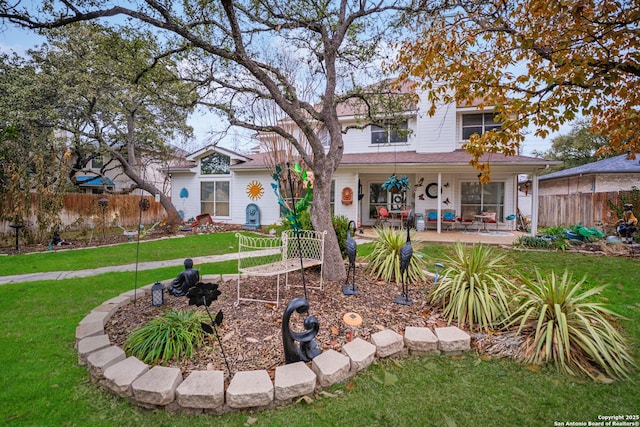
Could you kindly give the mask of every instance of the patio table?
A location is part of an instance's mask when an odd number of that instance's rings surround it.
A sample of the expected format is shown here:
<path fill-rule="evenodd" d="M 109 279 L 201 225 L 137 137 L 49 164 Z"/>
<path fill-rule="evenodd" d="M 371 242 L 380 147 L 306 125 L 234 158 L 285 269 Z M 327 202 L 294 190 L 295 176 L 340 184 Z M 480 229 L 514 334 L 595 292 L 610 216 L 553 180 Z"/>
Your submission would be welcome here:
<path fill-rule="evenodd" d="M 397 221 L 398 227 L 399 228 L 400 228 L 402 224 L 402 215 L 405 210 L 390 210 L 389 213 L 391 216 L 391 223 L 392 227 Z"/>
<path fill-rule="evenodd" d="M 481 226 L 478 231 L 486 232 L 488 231 L 487 226 L 487 221 L 493 218 L 489 215 L 474 215 L 474 218 L 481 223 Z"/>

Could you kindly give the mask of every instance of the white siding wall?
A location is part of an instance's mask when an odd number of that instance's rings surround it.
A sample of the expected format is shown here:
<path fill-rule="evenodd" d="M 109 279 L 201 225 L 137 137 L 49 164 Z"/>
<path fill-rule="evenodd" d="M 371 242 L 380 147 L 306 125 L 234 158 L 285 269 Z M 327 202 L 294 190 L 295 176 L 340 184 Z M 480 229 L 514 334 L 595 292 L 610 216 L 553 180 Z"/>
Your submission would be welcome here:
<path fill-rule="evenodd" d="M 351 129 L 343 136 L 344 146 L 345 146 L 344 153 L 365 153 L 372 152 L 376 153 L 381 152 L 406 151 L 412 151 L 416 150 L 417 139 L 416 134 L 416 118 L 408 118 L 408 128 L 414 131 L 409 135 L 406 143 L 380 144 L 371 144 L 371 129 L 369 126 L 363 129 Z M 345 123 L 343 126 L 349 125 Z"/>
<path fill-rule="evenodd" d="M 449 104 L 443 105 L 438 108 L 433 116 L 428 116 L 428 105 L 425 101 L 421 100 L 419 110 L 418 121 L 416 131 L 416 136 L 418 143 L 416 151 L 420 153 L 439 152 L 450 152 L 456 149 L 456 109 L 455 104 Z"/>
<path fill-rule="evenodd" d="M 172 175 L 171 198 L 174 205 L 178 211 L 182 211 L 184 214 L 184 220 L 194 218 L 201 213 L 200 210 L 200 188 L 198 178 L 196 174 L 188 174 L 174 173 Z M 181 198 L 180 195 L 184 187 L 188 192 L 188 198 Z"/>
<path fill-rule="evenodd" d="M 422 174 L 418 173 L 416 176 L 418 180 L 424 177 L 423 185 L 419 187 L 415 187 L 415 212 L 425 214 L 426 209 L 437 209 L 438 200 L 427 197 L 425 192 L 427 187 L 429 184 L 438 182 L 438 177 L 437 173 Z M 442 209 L 456 209 L 456 205 L 459 201 L 455 197 L 455 177 L 451 174 L 442 174 L 441 202 L 443 202 L 448 199 L 450 203 L 447 205 L 443 203 L 442 205 Z M 420 195 L 423 195 L 423 200 L 420 199 Z M 448 187 L 443 186 L 448 183 Z"/>
<path fill-rule="evenodd" d="M 359 217 L 359 211 L 358 213 L 359 204 L 357 199 L 358 195 L 358 189 L 357 187 L 358 177 L 355 172 L 343 171 L 339 171 L 334 174 L 335 192 L 334 215 L 342 215 L 356 222 L 356 225 Z M 342 203 L 342 190 L 348 186 L 353 192 L 353 203 L 350 205 L 346 205 Z"/>
<path fill-rule="evenodd" d="M 234 224 L 246 224 L 246 209 L 247 205 L 252 203 L 258 206 L 260 213 L 260 222 L 263 227 L 277 223 L 280 219 L 278 202 L 271 184 L 275 182 L 268 171 L 258 173 L 254 171 L 250 172 L 239 171 L 235 173 L 231 185 L 231 205 L 232 209 L 230 222 Z M 262 184 L 264 189 L 264 193 L 262 197 L 256 200 L 252 200 L 247 194 L 247 185 L 254 180 Z"/>

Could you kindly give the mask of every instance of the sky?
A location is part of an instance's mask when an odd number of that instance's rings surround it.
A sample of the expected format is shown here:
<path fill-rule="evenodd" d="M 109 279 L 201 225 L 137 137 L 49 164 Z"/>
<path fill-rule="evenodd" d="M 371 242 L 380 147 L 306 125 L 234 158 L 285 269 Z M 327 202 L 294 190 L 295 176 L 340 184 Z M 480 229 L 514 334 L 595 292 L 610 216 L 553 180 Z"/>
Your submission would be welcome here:
<path fill-rule="evenodd" d="M 23 54 L 27 50 L 43 43 L 45 39 L 34 32 L 18 27 L 12 26 L 8 26 L 0 31 L 0 51 L 5 52 L 14 51 L 19 54 Z M 221 121 L 213 114 L 202 111 L 197 111 L 189 118 L 189 124 L 194 128 L 194 139 L 186 149 L 189 151 L 195 151 L 211 142 L 217 136 L 211 136 L 211 131 L 220 131 L 214 126 Z M 239 140 L 241 143 L 248 144 L 248 136 L 233 132 L 222 144 L 227 148 L 235 149 L 233 140 Z"/>
<path fill-rule="evenodd" d="M 194 151 L 213 142 L 218 137 L 210 133 L 219 131 L 220 119 L 214 114 L 204 111 L 198 111 L 189 118 L 189 124 L 194 128 L 194 140 L 185 148 L 190 151 Z M 28 49 L 45 42 L 42 37 L 31 31 L 13 26 L 7 26 L 0 34 L 0 48 L 2 52 L 14 51 L 21 54 Z M 559 132 L 551 134 L 545 139 L 533 136 L 533 130 L 526 137 L 521 149 L 521 155 L 532 155 L 533 151 L 543 152 L 549 149 L 552 141 L 556 136 L 568 134 L 571 128 L 570 124 L 561 128 Z M 245 130 L 232 131 L 227 137 L 222 140 L 221 145 L 232 150 L 238 150 L 242 148 L 249 148 L 252 144 Z"/>

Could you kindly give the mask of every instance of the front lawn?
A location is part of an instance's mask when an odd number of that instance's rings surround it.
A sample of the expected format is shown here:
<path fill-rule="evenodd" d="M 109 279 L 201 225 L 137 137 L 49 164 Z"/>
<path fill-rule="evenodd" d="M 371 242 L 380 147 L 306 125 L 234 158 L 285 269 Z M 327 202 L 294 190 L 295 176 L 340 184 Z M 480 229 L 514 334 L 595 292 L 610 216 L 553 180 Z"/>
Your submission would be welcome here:
<path fill-rule="evenodd" d="M 135 273 L 111 273 L 82 279 L 0 285 L 0 365 L 2 370 L 0 396 L 0 422 L 6 425 L 27 426 L 163 426 L 175 425 L 266 426 L 441 426 L 504 426 L 508 425 L 547 426 L 562 422 L 597 422 L 599 416 L 640 414 L 639 371 L 635 369 L 630 380 L 607 384 L 563 376 L 550 367 L 529 366 L 512 361 L 491 359 L 471 352 L 461 356 L 441 356 L 379 362 L 347 383 L 331 387 L 309 403 L 302 402 L 283 408 L 255 413 L 250 412 L 217 416 L 185 416 L 139 409 L 103 391 L 90 382 L 87 370 L 77 365 L 74 336 L 77 324 L 89 311 L 106 300 L 132 288 L 136 280 Z M 615 311 L 626 317 L 618 326 L 629 341 L 636 361 L 640 359 L 640 270 L 638 260 L 566 253 L 508 251 L 507 255 L 514 271 L 529 273 L 536 267 L 542 271 L 570 269 L 577 279 L 587 274 L 586 286 L 593 287 L 605 283 L 611 284 L 602 295 Z M 137 282 L 141 285 L 176 276 L 181 267 L 138 272 Z M 430 266 L 441 260 L 444 253 L 450 253 L 452 245 L 427 244 L 421 251 Z M 193 249 L 181 251 L 159 249 L 156 257 L 172 259 L 194 256 Z M 21 272 L 18 266 L 7 266 L 4 260 L 28 260 L 30 256 L 1 258 L 0 274 L 15 274 Z M 101 266 L 103 252 L 83 251 L 95 266 Z M 190 243 L 190 238 L 174 239 L 192 248 L 201 246 L 202 240 Z M 207 264 L 205 274 L 216 274 L 222 269 Z M 209 252 L 222 246 L 213 241 L 206 241 Z M 59 252 L 61 256 L 76 258 L 74 253 Z M 131 258 L 122 256 L 119 263 L 129 263 Z M 232 270 L 234 265 L 226 265 L 223 270 Z"/>
<path fill-rule="evenodd" d="M 94 248 L 71 250 L 67 247 L 58 248 L 54 251 L 49 252 L 25 254 L 18 254 L 0 257 L 0 276 L 53 271 L 71 271 L 116 265 L 129 264 L 141 262 L 189 258 L 238 252 L 238 239 L 233 231 L 217 233 L 186 236 L 149 241 L 141 241 L 139 245 L 135 242 Z"/>

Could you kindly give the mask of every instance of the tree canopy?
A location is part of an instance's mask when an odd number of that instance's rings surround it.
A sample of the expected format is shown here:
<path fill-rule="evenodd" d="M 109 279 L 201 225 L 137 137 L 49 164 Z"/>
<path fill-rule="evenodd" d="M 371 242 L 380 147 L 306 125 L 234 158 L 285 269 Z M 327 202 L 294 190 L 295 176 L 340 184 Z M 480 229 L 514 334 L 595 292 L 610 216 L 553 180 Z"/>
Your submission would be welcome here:
<path fill-rule="evenodd" d="M 125 27 L 108 28 L 95 23 L 76 23 L 46 33 L 48 43 L 30 51 L 27 60 L 36 72 L 30 74 L 31 81 L 55 95 L 41 100 L 38 108 L 49 122 L 39 120 L 38 125 L 64 136 L 74 160 L 68 175 L 72 182 L 83 172 L 93 158 L 107 159 L 102 168 L 101 175 L 111 168 L 125 174 L 134 184 L 126 192 L 139 188 L 153 194 L 159 194 L 161 203 L 167 212 L 169 222 L 175 223 L 181 220 L 173 204 L 147 175 L 148 162 L 166 162 L 170 157 L 169 143 L 181 135 L 188 137 L 192 132 L 186 121 L 198 98 L 195 84 L 181 81 L 177 60 L 160 52 L 151 34 Z M 15 90 L 27 99 L 43 98 L 36 93 L 30 93 L 13 85 Z"/>
<path fill-rule="evenodd" d="M 38 73 L 37 68 L 27 61 L 15 55 L 1 55 L 0 60 L 0 219 L 23 224 L 34 214 L 37 221 L 26 236 L 32 241 L 38 240 L 59 223 L 58 213 L 62 208 L 63 195 L 69 190 L 67 178 L 69 152 L 63 141 L 54 134 L 55 111 L 50 107 L 58 98 L 55 88 L 48 86 L 36 77 Z"/>
<path fill-rule="evenodd" d="M 536 156 L 551 160 L 561 161 L 562 165 L 557 167 L 553 167 L 545 172 L 550 173 L 559 170 L 571 168 L 600 160 L 610 156 L 605 154 L 597 154 L 601 149 L 607 145 L 608 140 L 600 135 L 596 134 L 591 131 L 587 122 L 583 121 L 578 121 L 573 126 L 569 133 L 565 135 L 559 135 L 553 139 L 550 149 L 545 152 L 532 152 Z"/>
<path fill-rule="evenodd" d="M 344 148 L 342 136 L 346 130 L 339 121 L 337 108 L 353 99 L 365 100 L 368 95 L 379 95 L 382 87 L 369 84 L 380 79 L 380 63 L 388 54 L 391 40 L 398 37 L 396 30 L 403 28 L 407 14 L 437 7 L 435 2 L 416 2 L 412 0 L 341 0 L 331 1 L 309 0 L 223 0 L 219 2 L 186 1 L 182 2 L 161 2 L 154 0 L 136 0 L 127 2 L 66 0 L 45 0 L 37 11 L 19 1 L 11 4 L 0 0 L 0 18 L 32 28 L 47 29 L 64 26 L 76 21 L 103 20 L 119 15 L 151 27 L 158 40 L 162 40 L 167 48 L 184 47 L 189 48 L 188 66 L 193 80 L 209 83 L 207 105 L 224 114 L 230 124 L 261 132 L 275 133 L 294 146 L 315 177 L 311 218 L 315 230 L 331 230 L 330 196 L 332 176 L 341 161 Z M 336 236 L 331 233 L 327 236 L 325 262 L 330 280 L 344 279 L 346 273 Z M 265 102 L 276 104 L 284 120 L 274 123 L 262 123 L 255 112 Z M 363 102 L 362 106 L 371 107 L 362 112 L 359 127 L 378 119 L 385 103 Z M 307 99 L 308 92 L 300 89 L 298 81 L 316 81 L 314 96 Z M 295 61 L 295 67 L 284 67 L 283 59 L 272 53 L 279 51 L 291 52 L 285 59 Z M 367 93 L 368 86 L 377 93 Z M 281 126 L 284 122 L 296 126 Z"/>
<path fill-rule="evenodd" d="M 393 66 L 404 76 L 415 78 L 431 92 L 429 96 L 434 106 L 441 101 L 455 101 L 461 105 L 494 106 L 503 124 L 501 131 L 491 132 L 471 138 L 466 149 L 475 156 L 474 164 L 483 171 L 483 179 L 488 179 L 489 165 L 477 161 L 483 153 L 500 152 L 510 155 L 517 154 L 525 129 L 533 127 L 536 136 L 544 137 L 565 123 L 583 116 L 589 118 L 593 131 L 608 137 L 608 144 L 601 151 L 637 151 L 640 147 L 640 128 L 637 124 L 640 105 L 640 61 L 638 29 L 640 21 L 640 4 L 638 0 L 626 1 L 601 0 L 561 1 L 534 0 L 522 1 L 489 0 L 485 1 L 463 0 L 439 14 L 427 14 L 416 23 L 414 36 L 400 44 L 398 62 Z"/>

